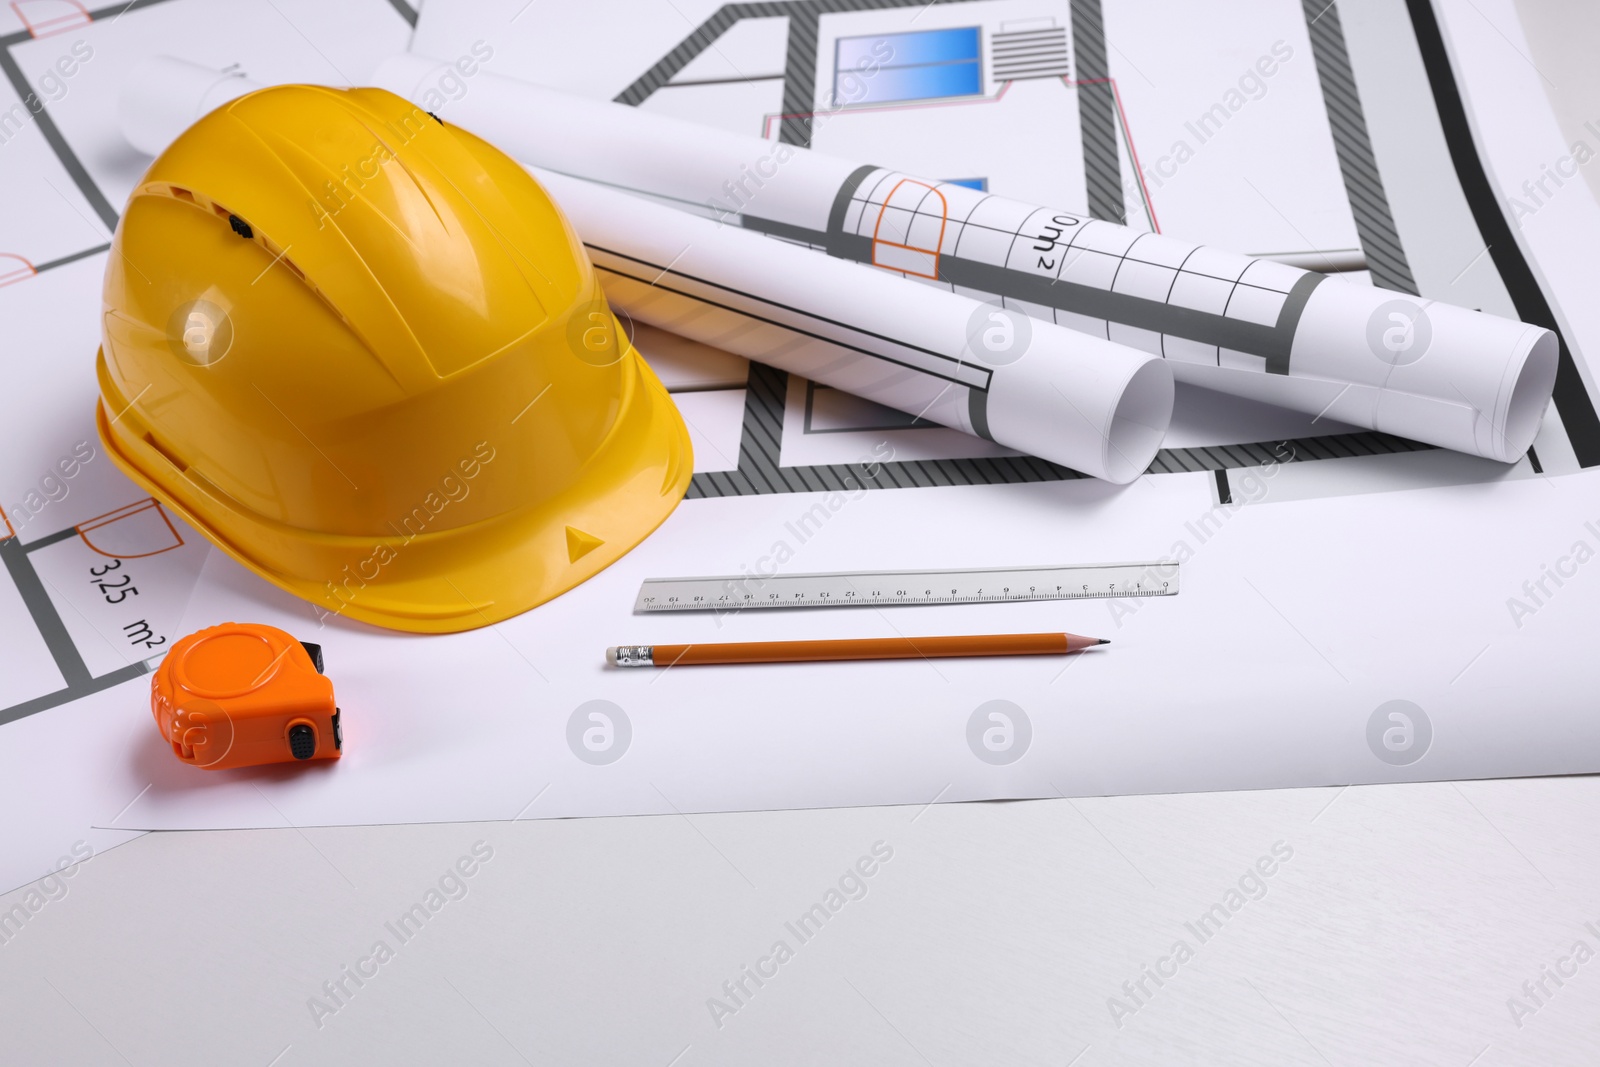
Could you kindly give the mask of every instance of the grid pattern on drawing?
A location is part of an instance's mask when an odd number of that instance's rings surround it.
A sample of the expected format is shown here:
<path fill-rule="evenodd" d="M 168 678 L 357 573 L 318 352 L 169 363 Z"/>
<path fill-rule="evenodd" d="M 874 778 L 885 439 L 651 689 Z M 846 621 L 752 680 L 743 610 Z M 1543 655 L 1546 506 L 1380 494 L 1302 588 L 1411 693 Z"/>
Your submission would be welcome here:
<path fill-rule="evenodd" d="M 942 277 L 936 268 L 938 258 L 947 256 L 1134 297 L 1266 327 L 1275 327 L 1290 290 L 1307 272 L 1296 268 L 1008 200 L 964 187 L 940 183 L 936 189 L 883 169 L 868 177 L 852 196 L 843 220 L 844 231 L 873 240 L 873 263 L 930 280 Z M 1002 297 L 1007 306 L 1176 361 L 1266 371 L 1266 357 L 1012 297 Z M 981 296 L 993 296 L 939 280 L 946 289 Z"/>

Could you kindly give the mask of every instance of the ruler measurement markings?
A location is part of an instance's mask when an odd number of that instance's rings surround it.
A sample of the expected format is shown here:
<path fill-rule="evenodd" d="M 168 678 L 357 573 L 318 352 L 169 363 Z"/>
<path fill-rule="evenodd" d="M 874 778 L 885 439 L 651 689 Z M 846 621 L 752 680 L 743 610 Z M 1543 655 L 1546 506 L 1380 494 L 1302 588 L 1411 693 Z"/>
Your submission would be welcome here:
<path fill-rule="evenodd" d="M 645 613 L 677 611 L 864 606 L 894 606 L 1039 601 L 1175 595 L 1178 591 L 1179 564 L 1170 560 L 1137 563 L 923 571 L 856 572 L 760 576 L 756 575 L 646 579 L 641 587 L 634 610 Z"/>

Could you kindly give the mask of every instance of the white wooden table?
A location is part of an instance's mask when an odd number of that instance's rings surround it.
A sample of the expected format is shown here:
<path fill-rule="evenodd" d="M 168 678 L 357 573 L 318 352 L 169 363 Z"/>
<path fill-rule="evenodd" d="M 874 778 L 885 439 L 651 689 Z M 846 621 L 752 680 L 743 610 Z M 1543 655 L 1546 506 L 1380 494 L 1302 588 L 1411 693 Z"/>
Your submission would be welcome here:
<path fill-rule="evenodd" d="M 21 1064 L 749 1064 L 1427 1064 L 1590 1064 L 1600 1058 L 1600 929 L 1600 778 L 1568 778 L 1247 793 L 626 819 L 148 835 L 90 861 L 0 948 L 0 1062 Z"/>

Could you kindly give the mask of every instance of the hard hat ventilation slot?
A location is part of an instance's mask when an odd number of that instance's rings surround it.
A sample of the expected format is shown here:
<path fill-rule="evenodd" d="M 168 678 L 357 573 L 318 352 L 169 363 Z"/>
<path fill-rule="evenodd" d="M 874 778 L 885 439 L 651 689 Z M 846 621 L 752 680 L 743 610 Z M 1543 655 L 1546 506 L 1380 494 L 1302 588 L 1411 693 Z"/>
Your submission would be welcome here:
<path fill-rule="evenodd" d="M 296 265 L 294 261 L 286 255 L 286 250 L 278 248 L 274 243 L 263 235 L 257 235 L 257 241 L 271 257 L 273 265 L 280 265 L 292 274 L 326 302 L 326 298 L 322 295 L 315 285 L 308 280 L 303 270 Z"/>
<path fill-rule="evenodd" d="M 308 285 L 327 303 L 326 298 L 307 278 L 303 270 L 284 255 L 284 250 L 280 249 L 262 235 L 256 233 L 252 225 L 223 205 L 198 194 L 187 188 L 170 184 L 165 186 L 155 185 L 148 187 L 146 191 L 159 193 L 163 190 L 175 199 L 209 210 L 218 218 L 227 222 L 232 232 L 241 238 L 258 242 L 274 259 L 274 263 L 283 265 L 298 279 Z M 329 302 L 329 307 L 343 320 L 344 316 Z"/>

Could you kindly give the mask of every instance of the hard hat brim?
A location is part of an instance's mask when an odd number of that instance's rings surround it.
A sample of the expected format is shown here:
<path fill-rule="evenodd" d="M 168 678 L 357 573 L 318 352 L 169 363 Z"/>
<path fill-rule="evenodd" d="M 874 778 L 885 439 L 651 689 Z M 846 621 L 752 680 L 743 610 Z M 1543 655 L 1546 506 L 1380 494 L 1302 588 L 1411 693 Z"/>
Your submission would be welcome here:
<path fill-rule="evenodd" d="M 381 627 L 416 633 L 452 633 L 491 625 L 538 606 L 583 582 L 631 550 L 667 518 L 687 491 L 693 468 L 692 446 L 685 426 L 660 380 L 630 348 L 623 361 L 632 368 L 612 431 L 569 491 L 513 512 L 465 526 L 391 536 L 337 535 L 285 525 L 241 506 L 163 452 L 142 425 L 138 407 L 119 390 L 107 368 L 103 349 L 96 363 L 102 395 L 96 413 L 98 434 L 117 467 L 214 544 L 251 571 L 309 603 L 319 619 L 346 617 Z"/>

